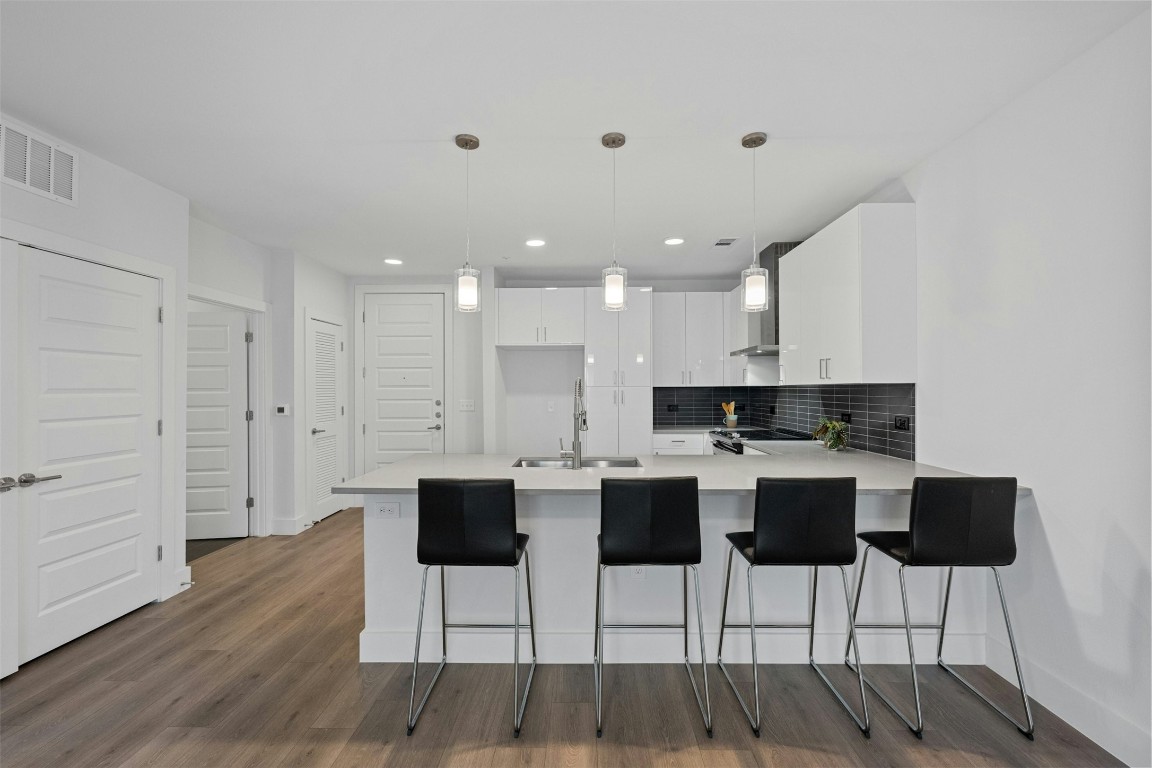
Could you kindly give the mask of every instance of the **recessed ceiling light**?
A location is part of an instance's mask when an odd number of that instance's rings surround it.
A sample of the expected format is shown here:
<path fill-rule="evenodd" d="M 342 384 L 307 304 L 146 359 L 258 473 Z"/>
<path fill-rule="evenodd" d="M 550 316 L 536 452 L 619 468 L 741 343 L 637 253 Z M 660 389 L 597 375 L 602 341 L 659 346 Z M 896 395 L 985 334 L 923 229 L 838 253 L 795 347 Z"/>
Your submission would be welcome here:
<path fill-rule="evenodd" d="M 674 238 L 668 238 L 663 242 L 667 245 L 679 245 L 684 243 L 684 238 L 672 237 Z"/>
<path fill-rule="evenodd" d="M 526 241 L 526 245 L 532 247 L 540 247 L 545 245 L 545 241 L 541 239 L 531 239 Z"/>
<path fill-rule="evenodd" d="M 402 265 L 403 261 L 399 259 L 389 258 L 384 259 L 384 263 L 390 265 Z"/>
<path fill-rule="evenodd" d="M 558 290 L 558 287 L 546 287 L 545 290 L 552 291 Z"/>

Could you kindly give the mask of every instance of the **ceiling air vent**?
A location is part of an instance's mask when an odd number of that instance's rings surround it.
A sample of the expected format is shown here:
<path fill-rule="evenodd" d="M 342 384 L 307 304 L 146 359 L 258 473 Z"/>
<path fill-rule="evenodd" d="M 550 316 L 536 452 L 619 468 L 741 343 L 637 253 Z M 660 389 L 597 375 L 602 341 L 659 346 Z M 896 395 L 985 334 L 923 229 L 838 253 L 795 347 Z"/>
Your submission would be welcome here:
<path fill-rule="evenodd" d="M 76 152 L 47 137 L 16 125 L 6 119 L 0 127 L 0 140 L 3 146 L 3 181 L 36 194 L 69 204 L 74 204 L 76 161 Z"/>
<path fill-rule="evenodd" d="M 714 245 L 717 247 L 726 247 L 731 245 L 735 242 L 737 238 L 723 238 L 716 241 Z"/>

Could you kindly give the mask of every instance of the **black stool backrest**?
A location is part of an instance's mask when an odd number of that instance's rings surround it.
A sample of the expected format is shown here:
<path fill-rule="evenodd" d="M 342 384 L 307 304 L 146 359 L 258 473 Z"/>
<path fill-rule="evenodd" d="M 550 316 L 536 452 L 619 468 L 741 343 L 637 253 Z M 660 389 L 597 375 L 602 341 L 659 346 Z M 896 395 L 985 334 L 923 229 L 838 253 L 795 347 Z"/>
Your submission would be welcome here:
<path fill-rule="evenodd" d="M 1017 488 L 1017 478 L 992 478 L 974 477 L 952 478 L 921 478 L 914 479 L 911 501 L 909 565 L 930 565 L 989 566 L 1011 564 L 1016 558 L 1014 522 Z"/>
<path fill-rule="evenodd" d="M 753 558 L 754 564 L 842 565 L 854 563 L 856 556 L 856 477 L 837 478 L 757 478 Z"/>
<path fill-rule="evenodd" d="M 696 476 L 645 479 L 604 478 L 601 485 L 601 563 L 607 565 L 642 564 L 663 564 L 674 565 L 697 564 L 701 562 L 701 542 L 698 491 L 698 482 Z"/>
<path fill-rule="evenodd" d="M 514 481 L 510 479 L 418 479 L 418 527 L 417 560 L 423 565 L 517 565 L 516 548 L 517 541 Z"/>

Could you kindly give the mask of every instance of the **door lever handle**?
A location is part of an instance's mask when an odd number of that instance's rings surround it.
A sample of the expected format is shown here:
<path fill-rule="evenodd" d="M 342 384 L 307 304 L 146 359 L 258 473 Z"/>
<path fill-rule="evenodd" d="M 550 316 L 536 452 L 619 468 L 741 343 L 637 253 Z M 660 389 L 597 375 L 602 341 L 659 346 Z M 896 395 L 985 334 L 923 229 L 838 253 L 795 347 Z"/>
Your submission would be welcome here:
<path fill-rule="evenodd" d="M 0 480 L 0 493 L 6 492 L 18 487 L 17 481 L 11 477 L 2 477 Z"/>
<path fill-rule="evenodd" d="M 313 435 L 326 432 L 326 430 L 314 428 L 310 431 Z"/>
<path fill-rule="evenodd" d="M 442 427 L 439 423 L 435 425 L 430 427 L 425 428 L 428 430 L 437 430 L 437 431 L 442 429 Z"/>
<path fill-rule="evenodd" d="M 37 483 L 58 479 L 62 477 L 60 474 L 38 478 L 33 473 L 24 473 L 18 477 L 17 482 L 20 487 L 28 487 Z"/>

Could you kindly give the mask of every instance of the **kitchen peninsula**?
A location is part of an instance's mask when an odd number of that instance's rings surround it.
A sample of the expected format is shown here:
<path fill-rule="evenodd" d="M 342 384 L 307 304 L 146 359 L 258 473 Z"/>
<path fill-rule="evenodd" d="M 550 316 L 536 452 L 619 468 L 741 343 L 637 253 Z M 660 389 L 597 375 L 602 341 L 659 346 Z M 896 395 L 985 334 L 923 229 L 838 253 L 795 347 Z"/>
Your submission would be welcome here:
<path fill-rule="evenodd" d="M 859 451 L 827 452 L 816 442 L 783 442 L 773 448 L 777 455 L 709 456 L 639 456 L 640 467 L 567 469 L 513 468 L 518 456 L 467 454 L 417 455 L 335 486 L 335 494 L 364 494 L 365 626 L 361 636 L 360 657 L 363 662 L 411 660 L 422 570 L 416 559 L 418 479 L 438 477 L 511 478 L 516 484 L 518 529 L 529 535 L 539 662 L 544 663 L 590 663 L 592 651 L 600 480 L 605 477 L 659 477 L 691 475 L 699 478 L 703 558 L 699 566 L 709 658 L 715 659 L 727 532 L 751 529 L 756 477 L 857 477 L 857 530 L 907 528 L 910 489 L 915 476 L 961 476 L 955 471 Z M 608 622 L 677 622 L 683 610 L 676 567 L 611 570 L 605 587 Z M 446 573 L 449 621 L 458 623 L 511 622 L 513 605 L 508 568 L 474 569 Z M 945 653 L 957 663 L 984 663 L 986 571 L 956 572 Z M 792 622 L 807 618 L 810 568 L 772 568 L 756 608 L 761 621 Z M 620 662 L 678 661 L 684 653 L 678 629 L 609 631 L 606 636 L 607 657 Z M 843 658 L 845 618 L 838 576 L 827 570 L 821 581 L 815 652 L 818 661 L 834 662 Z M 867 571 L 867 598 L 861 605 L 861 622 L 896 622 L 902 619 L 895 565 L 878 557 Z M 512 652 L 507 630 L 453 630 L 447 637 L 451 662 L 507 662 Z M 926 568 L 909 578 L 909 599 L 914 623 L 937 620 L 944 572 Z M 761 634 L 761 663 L 799 663 L 807 660 L 805 630 L 764 630 Z M 869 663 L 907 663 L 906 641 L 902 632 L 860 630 L 862 649 Z M 730 600 L 740 616 L 746 616 L 747 597 L 743 566 L 736 567 Z M 935 634 L 923 629 L 916 633 L 916 653 L 934 659 Z M 440 631 L 439 601 L 430 598 L 423 627 L 434 636 Z M 724 653 L 734 661 L 748 661 L 748 643 L 737 640 Z M 437 642 L 428 642 L 425 661 L 439 653 Z M 431 595 L 439 577 L 434 568 L 428 585 Z"/>

